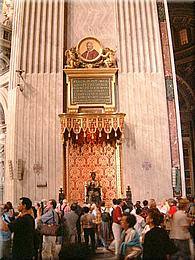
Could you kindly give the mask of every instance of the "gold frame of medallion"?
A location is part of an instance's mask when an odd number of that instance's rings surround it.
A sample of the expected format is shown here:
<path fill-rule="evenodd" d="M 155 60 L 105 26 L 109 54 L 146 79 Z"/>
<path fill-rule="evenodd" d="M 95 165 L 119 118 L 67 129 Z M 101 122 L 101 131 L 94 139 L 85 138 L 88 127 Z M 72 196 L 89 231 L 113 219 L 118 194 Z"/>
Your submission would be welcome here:
<path fill-rule="evenodd" d="M 89 112 L 91 107 L 92 111 L 95 112 L 94 108 L 95 109 L 99 112 L 102 107 L 102 113 L 107 112 L 112 112 L 116 111 L 116 91 L 115 87 L 116 83 L 116 74 L 118 70 L 118 68 L 97 68 L 69 69 L 65 68 L 64 71 L 66 75 L 67 89 L 67 113 L 78 113 L 82 111 L 82 108 L 88 108 Z M 73 80 L 78 80 L 76 79 L 86 80 L 95 79 L 99 80 L 104 79 L 108 79 L 109 81 L 110 87 L 111 101 L 107 103 L 96 102 L 92 103 L 84 102 L 73 102 L 73 94 L 74 96 L 73 89 Z M 88 98 L 90 99 L 90 95 Z M 81 109 L 81 111 L 78 110 Z"/>
<path fill-rule="evenodd" d="M 79 58 L 83 61 L 87 63 L 92 63 L 100 59 L 102 52 L 102 46 L 100 42 L 97 38 L 91 36 L 87 36 L 89 37 L 86 37 L 80 40 L 76 48 Z M 83 49 L 83 45 L 85 46 L 87 43 L 88 42 L 92 42 L 95 48 L 98 52 L 99 54 L 95 59 L 91 60 L 86 59 L 82 57 L 82 54 L 86 49 L 86 47 L 84 47 L 85 49 Z"/>

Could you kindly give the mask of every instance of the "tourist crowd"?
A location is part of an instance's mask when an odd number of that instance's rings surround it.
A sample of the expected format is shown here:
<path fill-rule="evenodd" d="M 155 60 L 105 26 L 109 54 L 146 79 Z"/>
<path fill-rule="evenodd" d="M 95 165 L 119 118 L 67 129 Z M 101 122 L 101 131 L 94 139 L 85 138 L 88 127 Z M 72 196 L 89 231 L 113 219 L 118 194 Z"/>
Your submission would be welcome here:
<path fill-rule="evenodd" d="M 64 199 L 62 203 L 56 203 L 55 199 L 43 200 L 39 203 L 32 205 L 32 201 L 28 198 L 22 196 L 18 205 L 17 210 L 13 208 L 12 203 L 8 202 L 1 207 L 0 228 L 0 259 L 26 260 L 35 259 L 72 259 L 76 260 L 83 259 L 87 260 L 95 254 L 98 247 L 104 247 L 106 251 L 110 251 L 119 259 L 192 259 L 193 257 L 195 238 L 195 202 L 192 198 L 191 202 L 185 198 L 165 200 L 158 205 L 154 199 L 142 201 L 137 201 L 134 206 L 130 201 L 119 199 L 113 199 L 113 206 L 108 208 L 104 201 L 100 201 L 100 205 L 92 204 L 83 204 L 82 206 L 77 203 L 70 204 Z"/>

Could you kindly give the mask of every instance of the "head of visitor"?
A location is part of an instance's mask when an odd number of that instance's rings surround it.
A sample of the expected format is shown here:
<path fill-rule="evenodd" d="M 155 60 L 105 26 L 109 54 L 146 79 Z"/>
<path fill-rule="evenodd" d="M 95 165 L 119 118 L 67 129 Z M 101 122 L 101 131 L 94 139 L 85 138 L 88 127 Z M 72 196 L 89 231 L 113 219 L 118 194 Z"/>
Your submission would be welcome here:
<path fill-rule="evenodd" d="M 141 208 L 141 201 L 136 201 L 135 206 L 135 208 Z"/>
<path fill-rule="evenodd" d="M 3 212 L 5 213 L 9 211 L 10 209 L 10 208 L 7 204 L 7 202 L 3 207 Z"/>
<path fill-rule="evenodd" d="M 113 205 L 117 205 L 117 199 L 115 198 L 112 200 L 113 204 Z"/>
<path fill-rule="evenodd" d="M 68 203 L 66 199 L 63 199 L 63 205 L 67 205 Z"/>
<path fill-rule="evenodd" d="M 42 205 L 38 202 L 36 202 L 35 201 L 34 206 L 36 210 L 40 208 L 41 206 Z"/>
<path fill-rule="evenodd" d="M 181 198 L 178 203 L 178 209 L 181 210 L 186 211 L 188 209 L 189 205 L 189 200 L 186 198 Z"/>
<path fill-rule="evenodd" d="M 76 211 L 77 209 L 77 205 L 78 204 L 74 203 L 73 204 L 72 203 L 70 207 L 72 211 Z"/>
<path fill-rule="evenodd" d="M 123 201 L 120 197 L 119 199 L 117 199 L 116 205 L 118 205 L 122 206 L 123 205 Z"/>
<path fill-rule="evenodd" d="M 89 213 L 90 210 L 89 207 L 85 207 L 87 206 L 83 207 L 83 213 L 85 214 Z"/>
<path fill-rule="evenodd" d="M 154 209 L 149 209 L 148 214 L 146 218 L 146 222 L 150 227 L 151 228 L 156 227 L 161 225 L 163 221 L 163 216 L 157 209 L 153 208 Z"/>
<path fill-rule="evenodd" d="M 126 215 L 125 213 L 122 217 L 121 222 L 121 226 L 125 231 L 130 228 L 133 228 L 135 225 L 137 221 L 135 215 L 128 213 Z"/>
<path fill-rule="evenodd" d="M 6 205 L 10 208 L 8 209 L 13 209 L 13 206 L 11 202 L 9 200 L 7 203 L 6 201 Z"/>
<path fill-rule="evenodd" d="M 21 197 L 20 200 L 19 204 L 18 205 L 18 211 L 20 212 L 24 212 L 31 209 L 32 207 L 32 202 L 29 198 L 25 197 Z"/>
<path fill-rule="evenodd" d="M 47 211 L 51 209 L 55 209 L 57 205 L 57 204 L 56 200 L 52 199 L 50 199 L 47 203 L 46 209 Z"/>
<path fill-rule="evenodd" d="M 141 208 L 137 208 L 136 210 L 136 214 L 139 215 L 141 215 L 142 211 L 142 209 Z"/>
<path fill-rule="evenodd" d="M 176 206 L 177 205 L 177 201 L 175 199 L 171 198 L 169 200 L 168 198 L 168 203 L 169 207 Z"/>
<path fill-rule="evenodd" d="M 154 210 L 157 206 L 155 199 L 150 199 L 149 204 L 149 208 L 152 209 L 154 208 Z"/>
<path fill-rule="evenodd" d="M 148 200 L 145 200 L 142 202 L 144 207 L 148 207 Z"/>

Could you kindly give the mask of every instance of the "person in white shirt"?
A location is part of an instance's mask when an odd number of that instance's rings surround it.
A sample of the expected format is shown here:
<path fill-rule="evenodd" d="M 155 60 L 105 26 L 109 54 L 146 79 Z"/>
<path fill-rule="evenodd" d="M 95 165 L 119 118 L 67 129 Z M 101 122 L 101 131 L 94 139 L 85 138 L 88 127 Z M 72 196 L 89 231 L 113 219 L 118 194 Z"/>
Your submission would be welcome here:
<path fill-rule="evenodd" d="M 178 249 L 177 253 L 172 256 L 172 260 L 181 258 L 182 259 L 191 259 L 191 256 L 189 244 L 190 234 L 189 230 L 190 222 L 190 218 L 187 217 L 186 210 L 187 210 L 189 205 L 189 201 L 187 199 L 183 198 L 179 200 L 178 209 L 173 216 L 171 228 L 170 233 L 170 238 L 173 239 L 175 244 Z"/>
<path fill-rule="evenodd" d="M 134 227 L 137 232 L 138 232 L 139 236 L 141 236 L 142 232 L 143 231 L 145 226 L 146 226 L 146 223 L 144 219 L 140 214 L 142 213 L 142 209 L 141 208 L 137 208 L 135 214 L 134 214 L 136 217 L 137 222 L 136 223 Z"/>

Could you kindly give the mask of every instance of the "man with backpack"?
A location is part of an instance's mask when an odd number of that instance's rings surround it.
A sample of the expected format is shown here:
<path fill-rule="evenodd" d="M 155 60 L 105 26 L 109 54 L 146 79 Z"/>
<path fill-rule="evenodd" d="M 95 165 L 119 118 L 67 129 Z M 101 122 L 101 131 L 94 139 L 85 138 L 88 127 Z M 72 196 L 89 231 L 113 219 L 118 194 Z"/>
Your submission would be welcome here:
<path fill-rule="evenodd" d="M 110 229 L 109 231 L 110 223 L 110 215 L 105 206 L 105 202 L 103 200 L 101 203 L 101 215 L 102 221 L 100 231 L 100 235 L 101 233 L 100 238 L 102 243 L 105 248 L 108 248 L 108 243 L 109 235 Z"/>

